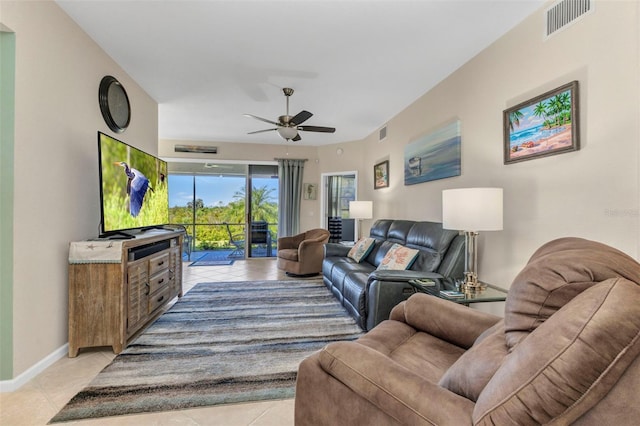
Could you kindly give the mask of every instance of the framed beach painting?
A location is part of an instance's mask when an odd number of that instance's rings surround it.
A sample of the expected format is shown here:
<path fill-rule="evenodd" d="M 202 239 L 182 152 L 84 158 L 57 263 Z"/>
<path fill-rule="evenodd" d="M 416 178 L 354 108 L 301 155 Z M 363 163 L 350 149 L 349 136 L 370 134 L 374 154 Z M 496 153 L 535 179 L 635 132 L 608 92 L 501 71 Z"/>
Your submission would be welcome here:
<path fill-rule="evenodd" d="M 389 186 L 389 162 L 390 161 L 386 160 L 374 165 L 374 189 L 385 188 Z"/>
<path fill-rule="evenodd" d="M 521 161 L 578 150 L 579 146 L 579 134 L 578 81 L 573 81 L 508 109 L 503 112 L 504 136 L 504 164 L 508 164 Z"/>
<path fill-rule="evenodd" d="M 422 137 L 406 145 L 404 151 L 404 185 L 411 185 L 461 175 L 461 120 L 456 120 Z"/>

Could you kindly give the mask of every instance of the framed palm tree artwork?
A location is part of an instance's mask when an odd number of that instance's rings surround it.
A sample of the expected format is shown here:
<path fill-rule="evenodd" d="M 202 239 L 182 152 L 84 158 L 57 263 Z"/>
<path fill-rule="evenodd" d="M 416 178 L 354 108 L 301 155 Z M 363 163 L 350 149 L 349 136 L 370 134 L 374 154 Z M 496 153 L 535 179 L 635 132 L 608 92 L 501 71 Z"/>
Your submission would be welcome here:
<path fill-rule="evenodd" d="M 579 146 L 579 134 L 578 81 L 573 81 L 569 83 L 507 109 L 503 111 L 504 134 L 504 165 L 526 160 L 578 150 Z"/>

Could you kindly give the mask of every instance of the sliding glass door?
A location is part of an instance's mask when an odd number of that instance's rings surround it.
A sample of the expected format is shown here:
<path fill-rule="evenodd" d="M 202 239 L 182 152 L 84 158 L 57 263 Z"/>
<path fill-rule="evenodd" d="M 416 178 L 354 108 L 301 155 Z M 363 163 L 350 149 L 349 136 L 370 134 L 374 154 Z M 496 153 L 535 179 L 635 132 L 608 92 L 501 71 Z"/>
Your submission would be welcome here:
<path fill-rule="evenodd" d="M 249 257 L 273 257 L 277 242 L 278 214 L 278 168 L 274 165 L 249 165 L 249 178 L 247 187 L 251 193 L 247 196 L 248 205 L 247 214 L 249 225 L 247 252 Z"/>
<path fill-rule="evenodd" d="M 277 166 L 272 165 L 263 166 L 224 164 L 173 163 L 169 162 L 169 198 L 171 223 L 184 225 L 189 236 L 186 253 L 192 253 L 192 257 L 206 254 L 214 259 L 223 258 L 270 257 L 274 255 L 277 240 L 278 194 Z"/>

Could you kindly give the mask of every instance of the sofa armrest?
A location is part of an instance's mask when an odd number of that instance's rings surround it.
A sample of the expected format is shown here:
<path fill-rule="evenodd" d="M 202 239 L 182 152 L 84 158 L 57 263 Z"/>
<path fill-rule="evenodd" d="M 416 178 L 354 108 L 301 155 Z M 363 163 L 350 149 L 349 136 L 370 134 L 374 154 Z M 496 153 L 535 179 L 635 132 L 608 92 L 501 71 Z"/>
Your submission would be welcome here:
<path fill-rule="evenodd" d="M 375 270 L 369 275 L 366 286 L 366 310 L 365 326 L 366 330 L 370 330 L 384 320 L 388 319 L 393 308 L 399 303 L 409 298 L 416 291 L 409 281 L 416 279 L 430 278 L 442 285 L 444 280 L 442 276 L 436 273 L 430 272 L 406 270 Z"/>
<path fill-rule="evenodd" d="M 407 270 L 374 270 L 369 276 L 368 281 L 371 282 L 374 280 L 385 281 L 398 281 L 407 282 L 410 280 L 427 278 L 437 280 L 445 278 L 441 275 L 434 272 L 430 272 Z"/>
<path fill-rule="evenodd" d="M 351 247 L 347 246 L 337 243 L 324 243 L 324 257 L 346 257 L 351 248 Z"/>
<path fill-rule="evenodd" d="M 356 342 L 338 342 L 327 345 L 319 354 L 319 362 L 324 371 L 342 383 L 358 395 L 403 424 L 426 424 L 451 425 L 472 424 L 473 402 L 421 377 L 383 354 Z"/>
<path fill-rule="evenodd" d="M 501 317 L 480 311 L 446 300 L 433 296 L 417 292 L 404 302 L 396 306 L 392 312 L 390 318 L 404 322 L 417 329 L 464 348 L 470 348 L 480 334 L 499 321 Z"/>
<path fill-rule="evenodd" d="M 298 246 L 299 256 L 303 256 L 303 253 L 313 252 L 317 252 L 321 257 L 323 254 L 323 249 L 324 243 L 323 238 L 316 238 L 312 239 L 307 239 L 302 241 Z"/>

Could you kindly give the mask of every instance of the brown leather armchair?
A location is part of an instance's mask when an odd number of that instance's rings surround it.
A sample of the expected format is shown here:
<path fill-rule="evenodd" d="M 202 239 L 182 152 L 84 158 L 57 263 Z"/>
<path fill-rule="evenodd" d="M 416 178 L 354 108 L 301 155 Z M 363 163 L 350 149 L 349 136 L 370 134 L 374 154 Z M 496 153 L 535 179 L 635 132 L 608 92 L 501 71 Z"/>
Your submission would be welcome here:
<path fill-rule="evenodd" d="M 356 341 L 332 343 L 302 362 L 299 368 L 295 404 L 296 425 L 364 424 L 369 425 L 535 425 L 539 424 L 616 425 L 638 424 L 640 408 L 637 400 L 640 390 L 640 264 L 620 251 L 599 243 L 576 238 L 563 238 L 546 244 L 536 251 L 511 286 L 502 318 L 424 294 L 416 294 L 395 307 L 388 319 Z"/>
<path fill-rule="evenodd" d="M 322 262 L 324 255 L 323 245 L 328 242 L 330 234 L 327 230 L 318 228 L 307 231 L 298 235 L 278 238 L 277 245 L 277 267 L 282 270 L 286 271 L 288 275 L 301 276 L 318 274 L 322 268 Z"/>

